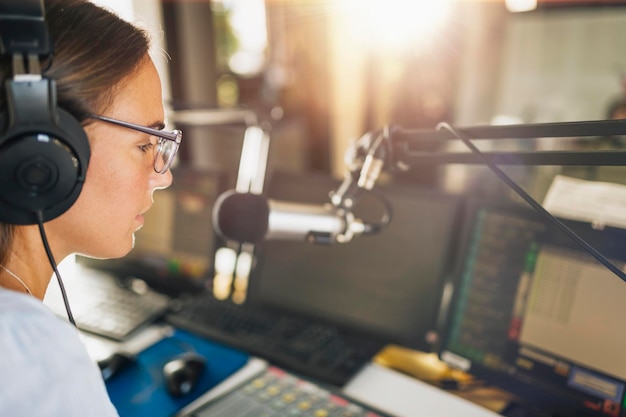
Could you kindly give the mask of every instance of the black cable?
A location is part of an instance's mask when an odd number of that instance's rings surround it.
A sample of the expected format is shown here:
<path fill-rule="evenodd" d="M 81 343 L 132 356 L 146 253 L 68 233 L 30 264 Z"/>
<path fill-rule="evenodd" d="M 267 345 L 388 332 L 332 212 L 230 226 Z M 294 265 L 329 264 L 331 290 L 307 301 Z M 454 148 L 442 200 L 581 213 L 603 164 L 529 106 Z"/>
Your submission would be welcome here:
<path fill-rule="evenodd" d="M 474 153 L 479 156 L 488 167 L 506 184 L 512 189 L 534 209 L 541 214 L 564 233 L 581 246 L 590 254 L 622 280 L 626 282 L 626 275 L 615 265 L 567 226 L 551 214 L 539 203 L 497 166 L 475 146 L 471 142 L 470 138 L 462 132 L 457 130 L 449 124 L 444 122 L 437 125 L 437 130 L 446 129 L 459 139 Z"/>
<path fill-rule="evenodd" d="M 37 217 L 38 225 L 43 244 L 48 258 L 56 276 L 60 289 L 69 320 L 72 325 L 77 326 L 71 311 L 66 291 L 56 264 L 54 257 L 50 248 L 44 228 L 43 213 L 42 211 L 36 211 Z"/>

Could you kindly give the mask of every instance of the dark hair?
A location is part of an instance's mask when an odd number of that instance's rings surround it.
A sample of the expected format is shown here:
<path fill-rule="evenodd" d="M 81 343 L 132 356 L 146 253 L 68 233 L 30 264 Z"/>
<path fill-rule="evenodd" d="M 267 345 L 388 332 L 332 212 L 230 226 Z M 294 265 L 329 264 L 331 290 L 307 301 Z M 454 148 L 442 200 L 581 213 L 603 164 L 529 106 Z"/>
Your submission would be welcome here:
<path fill-rule="evenodd" d="M 148 34 L 143 30 L 122 19 L 113 13 L 86 0 L 45 0 L 45 18 L 54 48 L 54 53 L 48 62 L 43 63 L 44 75 L 56 81 L 58 106 L 63 108 L 83 123 L 89 114 L 102 112 L 111 104 L 117 86 L 137 70 L 149 52 L 150 42 Z M 14 234 L 14 226 L 0 223 L 0 265 L 6 262 Z M 6 95 L 4 87 L 5 80 L 10 76 L 10 57 L 2 57 L 0 64 L 0 112 L 6 112 Z"/>

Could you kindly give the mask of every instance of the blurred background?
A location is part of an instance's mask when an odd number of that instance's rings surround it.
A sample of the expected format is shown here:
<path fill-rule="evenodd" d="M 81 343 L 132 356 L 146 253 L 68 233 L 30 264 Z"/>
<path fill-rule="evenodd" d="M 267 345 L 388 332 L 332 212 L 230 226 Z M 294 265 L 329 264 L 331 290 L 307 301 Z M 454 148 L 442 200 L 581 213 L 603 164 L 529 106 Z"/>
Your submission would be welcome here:
<path fill-rule="evenodd" d="M 161 71 L 170 119 L 185 130 L 185 145 L 181 150 L 181 163 L 193 166 L 237 170 L 242 134 L 237 126 L 211 122 L 204 112 L 220 109 L 250 109 L 271 133 L 269 168 L 290 171 L 319 171 L 341 176 L 344 172 L 344 154 L 350 143 L 368 131 L 390 124 L 411 128 L 431 128 L 443 120 L 459 126 L 485 124 L 551 122 L 610 118 L 609 107 L 624 96 L 626 65 L 626 3 L 622 1 L 538 0 L 181 0 L 97 0 L 143 26 L 155 35 L 155 58 Z M 447 166 L 415 168 L 403 179 L 429 185 L 442 185 L 455 191 L 474 187 L 491 188 L 491 173 L 484 180 L 481 168 Z M 550 167 L 532 168 L 509 168 L 510 175 L 522 182 L 539 199 L 554 175 L 560 173 L 589 178 L 622 181 L 622 168 L 583 169 Z M 587 142 L 592 145 L 622 146 L 620 140 Z M 555 142 L 545 141 L 530 146 L 550 148 Z M 193 110 L 194 120 L 175 116 Z"/>
<path fill-rule="evenodd" d="M 552 261 L 573 284 L 546 285 L 545 304 L 559 313 L 531 324 L 562 326 L 562 315 L 573 312 L 563 333 L 548 331 L 546 341 L 518 339 L 519 317 L 509 315 L 527 300 L 527 255 L 535 257 L 541 222 L 493 210 L 485 219 L 478 206 L 520 199 L 484 165 L 423 164 L 404 171 L 386 172 L 379 182 L 395 213 L 387 233 L 343 245 L 311 245 L 301 242 L 234 243 L 218 237 L 210 221 L 215 200 L 226 188 L 265 193 L 276 200 L 321 205 L 346 173 L 351 145 L 366 134 L 390 125 L 411 129 L 434 129 L 441 121 L 460 126 L 626 119 L 626 1 L 534 0 L 94 0 L 146 28 L 154 37 L 153 57 L 161 74 L 168 121 L 185 132 L 171 188 L 155 194 L 155 203 L 130 255 L 122 260 L 89 260 L 85 263 L 127 277 L 144 279 L 152 289 L 174 296 L 210 289 L 215 298 L 243 306 L 252 303 L 366 332 L 393 343 L 430 353 L 442 349 L 482 362 L 508 377 L 536 360 L 530 353 L 517 354 L 518 348 L 542 346 L 556 358 L 554 371 L 537 364 L 536 387 L 543 391 L 545 381 L 557 381 L 556 388 L 540 394 L 565 393 L 567 398 L 582 398 L 562 369 L 565 347 L 581 346 L 584 354 L 572 359 L 621 381 L 608 387 L 620 392 L 618 399 L 602 394 L 604 405 L 620 407 L 626 374 L 618 347 L 626 343 L 610 319 L 622 317 L 624 293 L 614 277 L 599 285 L 599 269 L 578 267 L 588 255 L 576 251 Z M 538 201 L 542 201 L 556 175 L 626 184 L 626 167 L 548 166 L 505 166 L 501 169 Z M 625 137 L 579 137 L 533 140 L 475 141 L 480 150 L 521 151 L 568 149 L 617 149 L 626 147 Z M 227 317 L 214 313 L 203 293 L 166 319 L 183 329 L 216 329 L 212 318 Z M 586 230 L 595 243 L 623 265 L 624 230 Z M 391 351 L 381 362 L 427 380 L 423 364 Z M 469 344 L 449 347 L 469 309 Z M 426 150 L 465 150 L 463 143 L 416 144 Z M 484 303 L 464 310 L 467 293 Z M 467 292 L 460 279 L 479 284 Z M 206 307 L 206 322 L 198 320 L 200 307 Z M 598 338 L 588 337 L 597 330 L 607 331 Z M 465 197 L 476 198 L 466 208 Z M 589 378 L 590 384 L 609 380 Z"/>

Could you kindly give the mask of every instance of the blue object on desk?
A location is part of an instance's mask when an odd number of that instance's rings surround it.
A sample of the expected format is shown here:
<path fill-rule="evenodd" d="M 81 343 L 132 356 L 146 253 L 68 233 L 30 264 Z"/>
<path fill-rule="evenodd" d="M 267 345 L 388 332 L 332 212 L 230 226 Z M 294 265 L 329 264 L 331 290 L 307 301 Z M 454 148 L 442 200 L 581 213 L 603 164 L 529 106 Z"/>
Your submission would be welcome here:
<path fill-rule="evenodd" d="M 166 337 L 138 354 L 135 363 L 109 380 L 106 385 L 111 399 L 121 417 L 165 417 L 170 416 L 202 394 L 212 388 L 242 367 L 248 361 L 249 355 L 237 350 L 199 337 L 181 330 L 175 330 L 171 336 Z M 206 358 L 206 367 L 197 385 L 189 395 L 179 398 L 172 397 L 167 392 L 163 375 L 163 366 L 174 357 L 185 352 L 193 352 Z"/>

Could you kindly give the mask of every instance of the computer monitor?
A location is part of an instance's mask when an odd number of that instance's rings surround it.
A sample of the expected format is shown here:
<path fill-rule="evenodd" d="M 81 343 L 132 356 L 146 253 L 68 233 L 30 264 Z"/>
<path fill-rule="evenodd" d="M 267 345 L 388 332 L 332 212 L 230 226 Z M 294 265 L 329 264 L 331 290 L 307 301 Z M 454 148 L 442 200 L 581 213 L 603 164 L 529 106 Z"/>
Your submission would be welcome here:
<path fill-rule="evenodd" d="M 266 241 L 258 249 L 258 264 L 251 278 L 248 298 L 251 302 L 324 321 L 368 335 L 385 342 L 407 346 L 426 351 L 431 349 L 430 332 L 436 328 L 441 287 L 445 275 L 449 270 L 451 254 L 454 248 L 457 223 L 462 201 L 460 197 L 412 185 L 389 185 L 376 188 L 393 207 L 393 220 L 379 234 L 355 237 L 349 243 L 329 245 L 290 241 Z M 276 172 L 269 177 L 267 195 L 272 199 L 321 205 L 329 201 L 329 192 L 337 188 L 339 181 L 322 174 L 289 174 Z M 358 218 L 377 222 L 382 212 L 380 203 L 373 197 L 366 194 L 354 210 Z"/>
<path fill-rule="evenodd" d="M 155 191 L 153 207 L 145 214 L 144 227 L 135 233 L 135 248 L 126 256 L 119 259 L 94 259 L 77 256 L 77 262 L 87 266 L 113 273 L 121 278 L 130 277 L 139 278 L 147 282 L 153 289 L 174 295 L 204 287 L 212 279 L 214 252 L 221 242 L 214 232 L 212 221 L 212 211 L 215 200 L 227 187 L 227 176 L 224 172 L 180 167 L 173 171 L 173 182 L 169 188 Z"/>
<path fill-rule="evenodd" d="M 519 398 L 519 408 L 529 416 L 622 416 L 626 414 L 623 403 L 626 368 L 623 348 L 626 344 L 626 333 L 621 329 L 626 312 L 626 284 L 560 230 L 529 208 L 503 206 L 478 203 L 469 205 L 463 249 L 454 283 L 454 294 L 449 306 L 440 357 L 447 363 L 470 373 L 489 384 L 505 389 Z M 608 227 L 596 231 L 587 223 L 563 221 L 574 231 L 622 269 L 626 258 L 626 230 Z"/>

